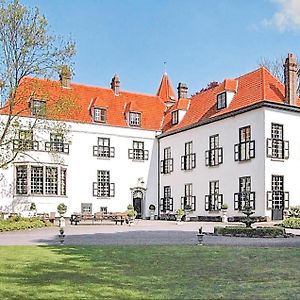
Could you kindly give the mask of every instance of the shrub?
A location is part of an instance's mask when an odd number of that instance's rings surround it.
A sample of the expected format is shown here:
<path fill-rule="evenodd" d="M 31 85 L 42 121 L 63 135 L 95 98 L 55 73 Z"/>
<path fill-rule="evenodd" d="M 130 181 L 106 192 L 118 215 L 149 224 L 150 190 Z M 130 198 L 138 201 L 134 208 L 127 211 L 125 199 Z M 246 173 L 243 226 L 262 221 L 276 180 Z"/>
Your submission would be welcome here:
<path fill-rule="evenodd" d="M 272 227 L 265 227 L 249 228 L 237 226 L 231 226 L 221 227 L 217 226 L 215 227 L 214 228 L 214 234 L 221 235 L 226 235 L 242 237 L 271 237 L 284 236 L 285 234 L 285 230 L 284 228 Z"/>
<path fill-rule="evenodd" d="M 300 218 L 295 217 L 292 217 L 285 219 L 280 225 L 286 228 L 289 228 L 300 229 Z"/>
<path fill-rule="evenodd" d="M 300 206 L 294 206 L 290 208 L 289 213 L 290 217 L 300 218 Z"/>
<path fill-rule="evenodd" d="M 67 210 L 67 206 L 63 203 L 61 203 L 57 206 L 57 210 L 60 215 L 61 215 L 65 214 Z"/>
<path fill-rule="evenodd" d="M 18 217 L 14 217 L 7 220 L 1 220 L 0 223 L 0 232 L 7 231 L 18 230 L 36 228 L 40 228 L 44 227 L 48 225 L 48 223 L 36 218 L 30 218 L 30 219 Z"/>
<path fill-rule="evenodd" d="M 185 213 L 183 209 L 179 208 L 180 209 L 177 209 L 175 213 L 176 215 L 177 216 L 182 217 L 184 214 Z"/>

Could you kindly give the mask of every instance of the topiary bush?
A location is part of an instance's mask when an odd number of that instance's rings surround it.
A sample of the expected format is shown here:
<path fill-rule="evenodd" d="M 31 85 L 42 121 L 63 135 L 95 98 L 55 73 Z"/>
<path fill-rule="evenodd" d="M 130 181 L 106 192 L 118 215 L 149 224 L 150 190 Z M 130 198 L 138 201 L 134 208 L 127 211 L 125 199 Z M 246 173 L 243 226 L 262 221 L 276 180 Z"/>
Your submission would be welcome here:
<path fill-rule="evenodd" d="M 280 225 L 286 228 L 289 228 L 300 229 L 300 218 L 298 217 L 292 217 L 285 219 Z"/>
<path fill-rule="evenodd" d="M 215 227 L 214 228 L 214 234 L 219 235 L 227 236 L 244 237 L 275 237 L 284 236 L 285 234 L 285 230 L 284 228 L 276 227 L 265 227 L 249 228 L 237 226 L 231 226 L 221 227 L 217 226 Z"/>

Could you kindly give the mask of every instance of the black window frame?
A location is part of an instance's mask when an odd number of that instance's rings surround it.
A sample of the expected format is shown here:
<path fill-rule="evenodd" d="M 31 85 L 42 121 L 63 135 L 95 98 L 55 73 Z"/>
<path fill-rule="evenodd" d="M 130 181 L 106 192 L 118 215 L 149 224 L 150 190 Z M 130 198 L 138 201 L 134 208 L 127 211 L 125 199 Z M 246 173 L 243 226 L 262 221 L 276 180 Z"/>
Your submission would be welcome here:
<path fill-rule="evenodd" d="M 18 133 L 18 139 L 13 139 L 12 141 L 13 147 L 13 151 L 39 151 L 39 142 L 34 140 L 33 131 L 32 129 L 20 129 Z"/>
<path fill-rule="evenodd" d="M 81 214 L 92 214 L 92 213 L 93 209 L 92 211 L 93 206 L 92 203 L 81 203 Z M 88 207 L 88 209 L 84 209 L 84 207 Z"/>
<path fill-rule="evenodd" d="M 288 140 L 284 140 L 284 124 L 274 123 L 272 121 L 271 126 L 271 138 L 267 138 L 266 147 L 267 147 L 266 152 L 267 157 L 280 160 L 289 159 L 290 151 L 289 146 L 289 142 Z"/>
<path fill-rule="evenodd" d="M 17 165 L 15 169 L 15 192 L 16 195 L 28 195 L 28 165 Z"/>
<path fill-rule="evenodd" d="M 30 104 L 31 115 L 37 117 L 45 117 L 46 115 L 46 102 L 45 100 L 35 99 L 31 99 Z"/>
<path fill-rule="evenodd" d="M 111 147 L 110 144 L 110 138 L 104 137 L 98 137 L 97 141 L 97 145 L 94 145 L 93 148 L 93 156 L 97 157 L 98 158 L 114 158 L 115 156 L 115 147 Z"/>
<path fill-rule="evenodd" d="M 211 180 L 213 181 L 209 181 L 209 194 L 207 195 L 205 195 L 205 210 L 208 211 L 214 212 L 218 212 L 221 210 L 223 202 L 223 194 L 220 194 L 220 185 L 219 180 Z"/>
<path fill-rule="evenodd" d="M 172 157 L 171 151 L 171 147 L 167 147 L 163 149 L 164 156 L 162 161 L 161 159 L 161 174 L 169 174 L 173 172 L 174 170 L 174 161 Z"/>
<path fill-rule="evenodd" d="M 185 155 L 181 156 L 181 170 L 183 170 L 188 171 L 193 169 L 196 168 L 196 153 L 193 153 L 193 142 L 191 141 L 185 143 Z"/>
<path fill-rule="evenodd" d="M 164 191 L 163 193 L 164 197 L 160 199 L 160 211 L 165 213 L 168 212 L 172 212 L 173 210 L 173 199 L 171 190 L 171 186 L 164 186 Z"/>
<path fill-rule="evenodd" d="M 129 149 L 128 150 L 128 158 L 133 160 L 134 161 L 144 161 L 149 159 L 149 151 L 144 149 L 145 146 L 144 141 L 140 141 L 134 140 L 133 143 L 133 148 Z"/>
<path fill-rule="evenodd" d="M 289 192 L 284 190 L 284 176 L 282 175 L 273 175 L 272 173 L 271 180 L 271 191 L 267 191 L 267 209 L 289 209 Z"/>
<path fill-rule="evenodd" d="M 109 170 L 97 170 L 97 181 L 93 183 L 93 196 L 99 198 L 110 198 L 115 197 L 115 183 L 111 183 L 111 179 L 110 172 Z"/>
<path fill-rule="evenodd" d="M 251 184 L 251 176 L 241 176 L 243 177 L 239 177 L 239 192 L 234 194 L 234 210 L 238 210 L 241 211 L 245 208 L 246 204 L 250 204 L 251 209 L 255 210 L 256 202 L 255 204 L 256 193 L 252 191 Z"/>
<path fill-rule="evenodd" d="M 225 90 L 224 92 L 217 94 L 217 110 L 219 110 L 227 107 L 227 94 Z M 224 99 L 223 97 L 224 95 Z"/>
<path fill-rule="evenodd" d="M 176 110 L 172 112 L 172 116 L 170 117 L 172 117 L 171 122 L 172 125 L 175 125 L 179 123 L 179 110 Z"/>
<path fill-rule="evenodd" d="M 209 137 L 209 150 L 206 150 L 205 153 L 205 165 L 208 166 L 217 166 L 223 163 L 223 147 L 220 147 L 219 144 L 219 134 L 216 134 Z"/>
<path fill-rule="evenodd" d="M 241 162 L 248 161 L 254 158 L 255 158 L 255 140 L 251 140 L 251 125 L 247 125 L 240 128 L 239 129 L 239 143 L 234 145 L 234 160 L 237 161 Z"/>
<path fill-rule="evenodd" d="M 129 119 L 129 126 L 134 127 L 141 127 L 142 119 L 141 121 L 142 114 L 139 112 L 135 112 L 131 111 L 130 113 L 129 111 L 129 117 L 128 115 Z"/>
<path fill-rule="evenodd" d="M 196 196 L 193 195 L 193 184 L 191 183 L 186 183 L 184 186 L 184 195 L 185 196 L 181 197 L 181 207 L 184 211 L 189 205 L 191 207 L 191 211 L 195 211 L 196 209 Z"/>
<path fill-rule="evenodd" d="M 93 121 L 97 123 L 103 123 L 103 124 L 107 122 L 107 110 L 106 108 L 98 107 L 94 107 L 93 110 Z"/>
<path fill-rule="evenodd" d="M 56 153 L 60 153 L 69 154 L 69 144 L 64 142 L 64 136 L 63 134 L 55 133 L 50 133 L 50 141 L 46 142 L 45 143 L 45 151 L 50 152 Z"/>

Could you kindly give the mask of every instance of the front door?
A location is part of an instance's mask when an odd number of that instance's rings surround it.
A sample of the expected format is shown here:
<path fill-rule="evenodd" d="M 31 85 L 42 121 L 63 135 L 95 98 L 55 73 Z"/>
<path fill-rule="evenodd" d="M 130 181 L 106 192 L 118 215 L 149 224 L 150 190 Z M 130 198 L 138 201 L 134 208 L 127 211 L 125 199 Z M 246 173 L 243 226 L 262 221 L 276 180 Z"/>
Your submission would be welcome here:
<path fill-rule="evenodd" d="M 283 176 L 273 175 L 272 178 L 272 220 L 282 220 L 283 218 L 284 198 Z"/>
<path fill-rule="evenodd" d="M 139 190 L 135 190 L 133 193 L 133 205 L 134 209 L 137 213 L 136 219 L 137 217 L 138 219 L 142 218 L 142 204 L 143 196 L 143 192 Z"/>

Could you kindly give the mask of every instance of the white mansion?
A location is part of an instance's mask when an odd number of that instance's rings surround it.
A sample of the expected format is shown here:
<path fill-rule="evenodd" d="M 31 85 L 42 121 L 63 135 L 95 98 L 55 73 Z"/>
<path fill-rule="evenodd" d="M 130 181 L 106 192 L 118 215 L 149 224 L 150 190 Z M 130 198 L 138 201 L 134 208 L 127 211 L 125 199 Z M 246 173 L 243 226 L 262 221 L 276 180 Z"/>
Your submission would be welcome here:
<path fill-rule="evenodd" d="M 118 76 L 113 76 L 110 89 L 71 83 L 70 77 L 61 75 L 59 81 L 25 78 L 19 89 L 28 93 L 27 99 L 17 104 L 22 111 L 20 130 L 11 143 L 10 148 L 2 151 L 17 151 L 16 159 L 6 168 L 0 171 L 0 211 L 18 212 L 28 209 L 32 202 L 36 204 L 37 212 L 53 212 L 61 201 L 68 206 L 68 216 L 74 212 L 125 211 L 128 204 L 133 204 L 141 218 L 149 217 L 149 205 L 154 205 L 158 216 L 166 212 L 174 213 L 176 209 L 191 206 L 191 216 L 207 218 L 220 216 L 221 205 L 227 203 L 229 216 L 242 216 L 241 210 L 248 201 L 258 216 L 265 216 L 271 219 L 282 219 L 284 210 L 291 206 L 300 205 L 300 187 L 297 176 L 300 165 L 300 137 L 296 134 L 300 126 L 300 100 L 297 95 L 297 67 L 295 57 L 290 53 L 285 63 L 285 81 L 284 85 L 263 67 L 234 79 L 226 79 L 220 84 L 215 83 L 188 98 L 186 84 L 179 82 L 177 98 L 166 73 L 163 77 L 156 96 L 122 91 Z M 61 111 L 48 115 L 53 123 L 63 123 L 68 131 L 52 131 L 37 124 L 31 131 L 29 127 L 39 113 L 58 102 L 70 103 Z M 33 97 L 29 91 L 34 82 L 37 87 Z M 7 119 L 7 111 L 3 108 L 0 118 Z"/>

